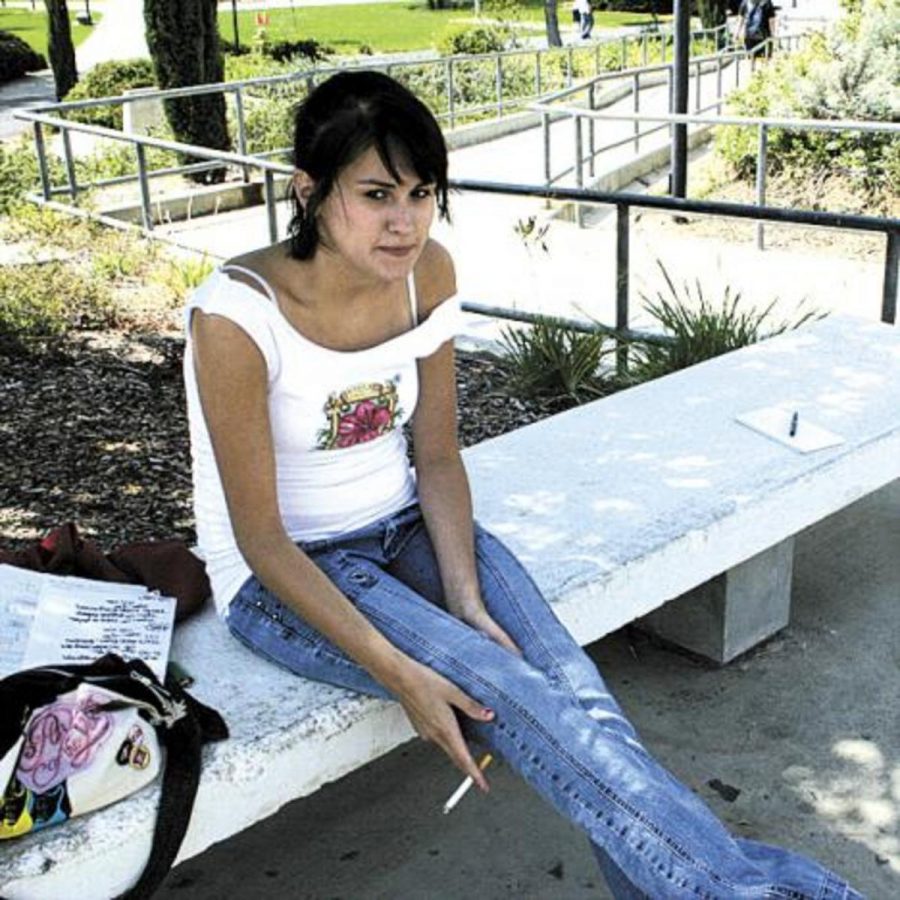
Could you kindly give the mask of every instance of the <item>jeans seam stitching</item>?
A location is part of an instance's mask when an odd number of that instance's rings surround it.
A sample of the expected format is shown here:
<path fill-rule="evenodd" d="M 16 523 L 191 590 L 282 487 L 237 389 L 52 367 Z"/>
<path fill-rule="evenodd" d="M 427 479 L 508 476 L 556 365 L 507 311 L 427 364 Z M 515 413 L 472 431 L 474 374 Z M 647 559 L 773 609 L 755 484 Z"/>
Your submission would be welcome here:
<path fill-rule="evenodd" d="M 557 683 L 565 684 L 569 689 L 571 693 L 575 694 L 576 690 L 567 677 L 564 670 L 559 664 L 527 617 L 523 614 L 521 605 L 516 598 L 515 592 L 511 588 L 508 580 L 499 568 L 487 554 L 478 552 L 478 546 L 476 541 L 476 557 L 484 563 L 504 589 L 519 620 L 529 634 L 533 642 L 538 645 L 545 656 L 551 663 Z"/>

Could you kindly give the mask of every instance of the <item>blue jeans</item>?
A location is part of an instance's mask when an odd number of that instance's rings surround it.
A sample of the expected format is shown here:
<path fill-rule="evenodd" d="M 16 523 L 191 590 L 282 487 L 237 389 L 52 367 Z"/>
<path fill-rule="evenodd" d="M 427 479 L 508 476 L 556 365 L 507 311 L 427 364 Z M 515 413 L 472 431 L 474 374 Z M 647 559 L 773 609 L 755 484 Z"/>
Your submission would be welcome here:
<path fill-rule="evenodd" d="M 819 900 L 861 897 L 839 878 L 810 859 L 778 848 L 732 837 L 709 809 L 649 755 L 593 664 L 558 620 L 522 566 L 497 539 L 476 525 L 476 554 L 481 592 L 488 611 L 524 652 L 521 659 L 445 611 L 435 556 L 418 507 L 414 506 L 341 538 L 303 544 L 303 549 L 380 632 L 407 654 L 438 671 L 496 714 L 492 723 L 462 722 L 467 737 L 494 749 L 546 799 L 586 833 L 615 898 L 815 898 Z M 234 634 L 257 652 L 303 676 L 382 697 L 391 695 L 364 670 L 251 577 L 232 601 L 226 622 Z"/>

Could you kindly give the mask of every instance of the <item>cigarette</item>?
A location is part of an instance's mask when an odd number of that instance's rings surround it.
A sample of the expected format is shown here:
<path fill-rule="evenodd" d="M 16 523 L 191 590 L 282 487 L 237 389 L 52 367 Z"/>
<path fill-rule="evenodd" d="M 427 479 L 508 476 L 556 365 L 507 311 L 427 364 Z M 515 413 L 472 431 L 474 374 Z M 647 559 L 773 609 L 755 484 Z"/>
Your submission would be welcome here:
<path fill-rule="evenodd" d="M 443 807 L 443 815 L 449 814 L 472 787 L 474 783 L 474 779 L 470 776 L 467 776 L 446 802 Z M 484 771 L 493 759 L 492 754 L 486 753 L 478 763 L 479 770 Z"/>

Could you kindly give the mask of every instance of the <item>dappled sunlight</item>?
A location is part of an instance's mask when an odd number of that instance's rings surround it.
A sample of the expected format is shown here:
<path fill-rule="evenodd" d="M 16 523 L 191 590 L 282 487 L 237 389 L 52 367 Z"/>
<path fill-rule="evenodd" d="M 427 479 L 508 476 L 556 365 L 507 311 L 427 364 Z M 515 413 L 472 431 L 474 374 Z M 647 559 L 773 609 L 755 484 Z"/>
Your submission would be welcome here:
<path fill-rule="evenodd" d="M 837 366 L 832 371 L 835 378 L 847 385 L 848 388 L 863 389 L 869 388 L 874 389 L 880 388 L 885 382 L 885 376 L 871 371 L 864 372 L 855 367 Z"/>
<path fill-rule="evenodd" d="M 892 871 L 900 873 L 900 763 L 891 763 L 877 744 L 870 740 L 855 738 L 837 740 L 831 749 L 836 764 L 829 772 L 817 772 L 805 766 L 792 766 L 783 772 L 782 776 L 796 794 L 813 807 L 822 820 L 838 833 L 865 846 L 871 850 L 881 864 L 890 866 Z"/>
<path fill-rule="evenodd" d="M 540 490 L 528 494 L 516 493 L 511 494 L 504 500 L 504 505 L 519 513 L 539 515 L 549 515 L 554 513 L 566 503 L 566 495 L 560 492 Z"/>
<path fill-rule="evenodd" d="M 721 461 L 711 459 L 704 455 L 688 455 L 675 458 L 664 463 L 665 468 L 679 470 L 689 470 L 715 467 L 721 465 Z"/>
<path fill-rule="evenodd" d="M 601 498 L 592 501 L 590 505 L 592 510 L 599 513 L 613 512 L 616 513 L 627 513 L 636 511 L 640 509 L 640 505 L 628 499 L 618 498 Z"/>
<path fill-rule="evenodd" d="M 665 478 L 662 483 L 667 486 L 679 490 L 690 489 L 695 490 L 706 489 L 712 487 L 712 482 L 707 479 L 699 478 Z"/>
<path fill-rule="evenodd" d="M 832 415 L 839 413 L 856 413 L 864 410 L 866 403 L 865 397 L 856 391 L 835 391 L 822 392 L 816 398 L 816 402 L 825 414 Z"/>
<path fill-rule="evenodd" d="M 515 537 L 518 550 L 523 556 L 527 553 L 538 554 L 569 539 L 567 534 L 560 529 L 549 526 L 537 524 L 524 520 L 517 521 L 489 522 L 490 529 L 501 537 Z"/>

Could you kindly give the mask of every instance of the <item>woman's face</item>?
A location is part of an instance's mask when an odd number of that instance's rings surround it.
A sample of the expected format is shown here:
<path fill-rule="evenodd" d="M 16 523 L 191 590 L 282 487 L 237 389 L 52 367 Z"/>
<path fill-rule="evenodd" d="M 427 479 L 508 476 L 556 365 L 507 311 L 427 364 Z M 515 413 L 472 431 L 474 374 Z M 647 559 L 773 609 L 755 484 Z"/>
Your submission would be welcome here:
<path fill-rule="evenodd" d="M 417 174 L 396 154 L 399 181 L 386 169 L 375 148 L 371 147 L 341 172 L 332 191 L 320 207 L 318 217 L 321 250 L 338 255 L 343 262 L 368 280 L 389 281 L 406 279 L 424 248 L 435 212 L 434 185 L 422 183 Z"/>

